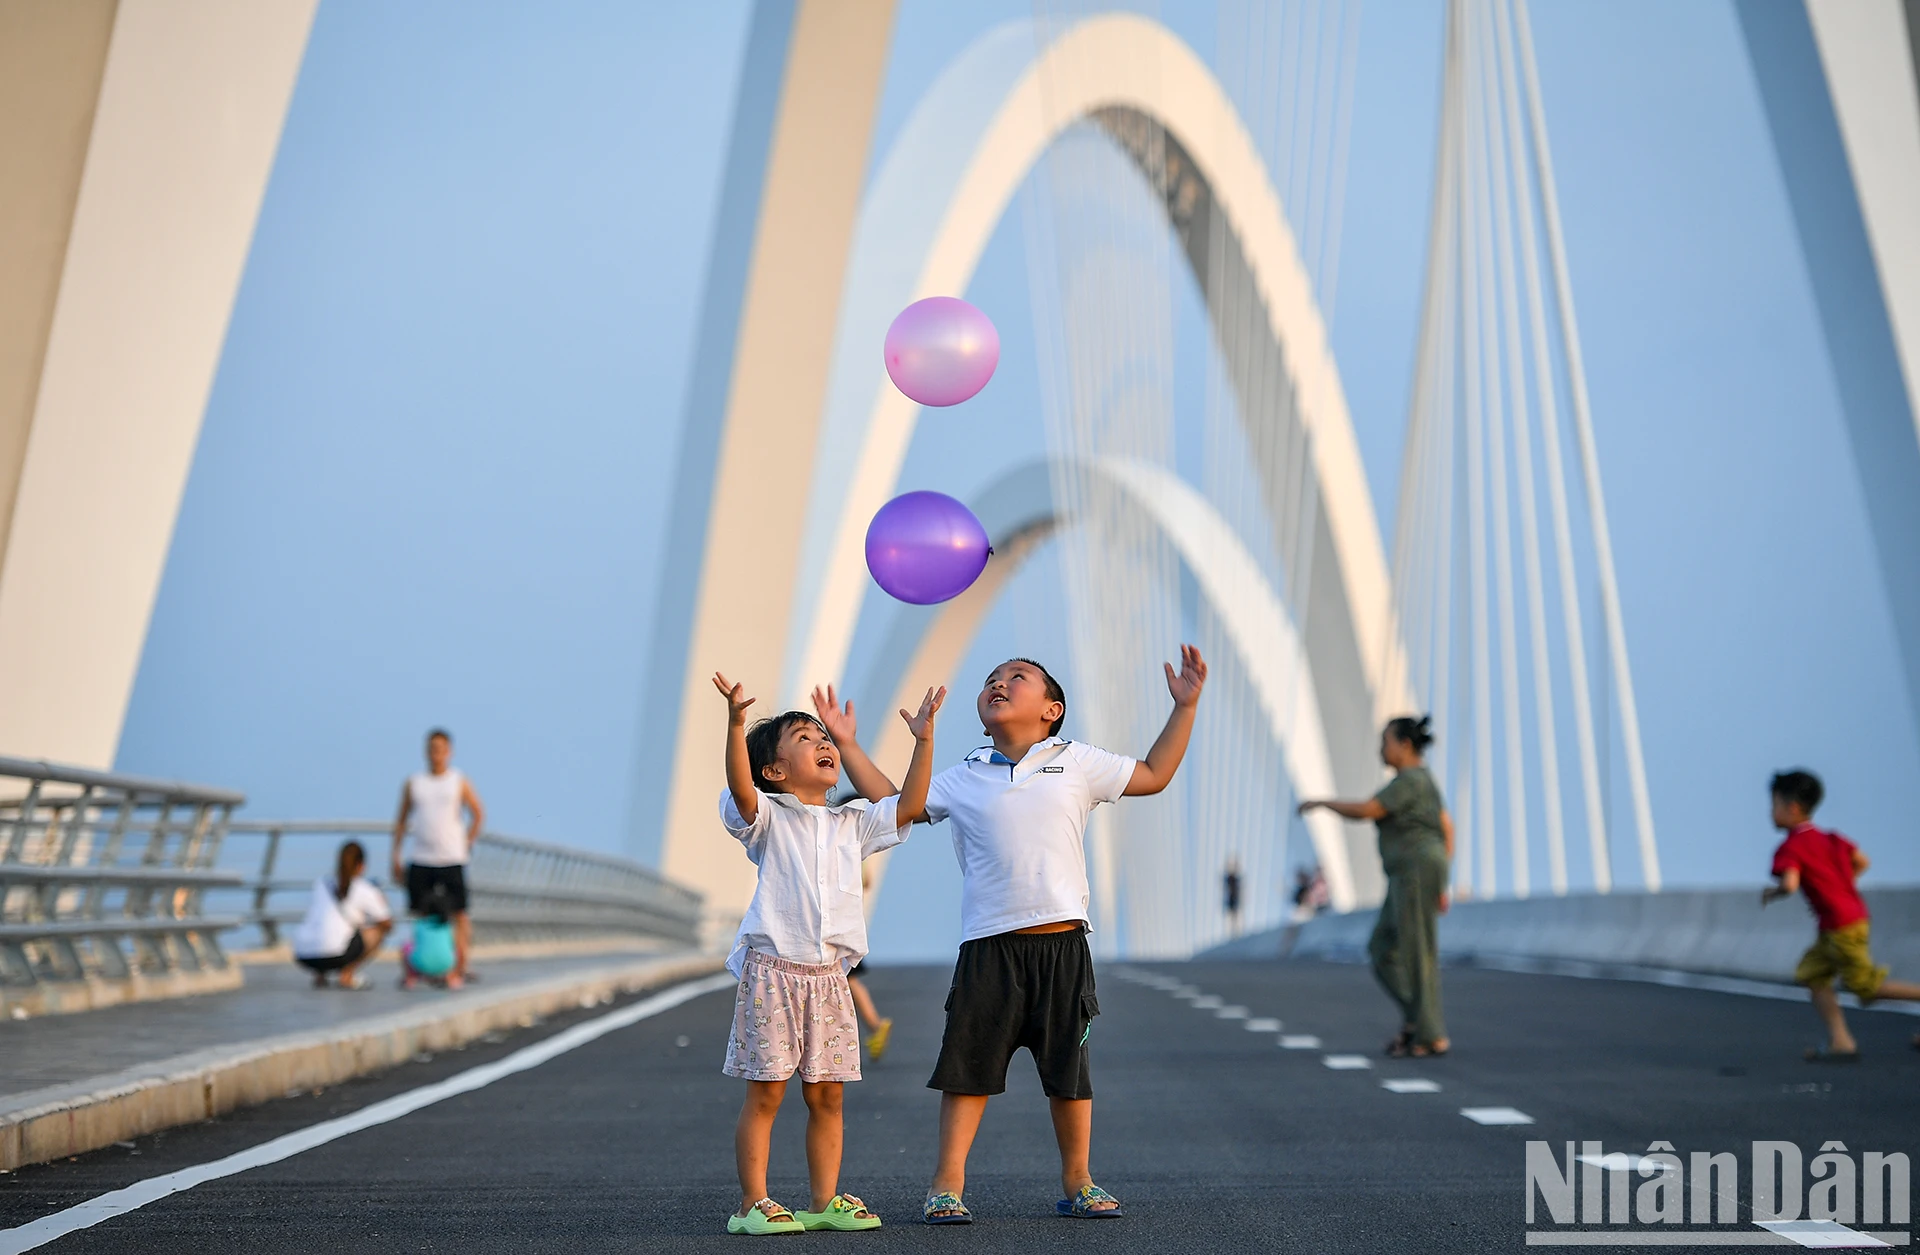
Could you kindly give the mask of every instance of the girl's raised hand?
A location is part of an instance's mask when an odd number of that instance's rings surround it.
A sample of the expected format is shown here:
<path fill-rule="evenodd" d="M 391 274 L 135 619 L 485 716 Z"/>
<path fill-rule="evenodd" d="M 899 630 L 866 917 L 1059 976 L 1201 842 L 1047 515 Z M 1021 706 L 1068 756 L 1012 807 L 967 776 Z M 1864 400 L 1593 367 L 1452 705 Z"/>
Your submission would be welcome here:
<path fill-rule="evenodd" d="M 812 693 L 812 702 L 818 718 L 836 744 L 847 744 L 856 741 L 856 722 L 854 708 L 850 699 L 840 706 L 834 686 L 828 685 L 824 690 L 817 686 Z"/>
<path fill-rule="evenodd" d="M 737 725 L 744 723 L 744 712 L 756 699 L 743 696 L 743 685 L 730 682 L 717 670 L 713 677 L 714 686 L 728 701 L 730 723 Z"/>
<path fill-rule="evenodd" d="M 911 714 L 902 707 L 898 713 L 905 722 L 916 741 L 926 741 L 932 736 L 935 717 L 948 691 L 943 685 L 937 690 L 930 688 L 923 699 L 917 714 Z"/>

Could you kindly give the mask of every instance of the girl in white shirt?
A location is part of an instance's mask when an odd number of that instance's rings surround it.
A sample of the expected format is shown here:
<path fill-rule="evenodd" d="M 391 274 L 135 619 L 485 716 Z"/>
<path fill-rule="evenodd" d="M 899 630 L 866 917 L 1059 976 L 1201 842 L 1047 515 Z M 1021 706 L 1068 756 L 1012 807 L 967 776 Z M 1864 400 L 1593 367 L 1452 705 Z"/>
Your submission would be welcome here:
<path fill-rule="evenodd" d="M 857 1025 L 845 973 L 866 951 L 861 863 L 866 856 L 901 843 L 909 816 L 923 809 L 930 774 L 934 717 L 946 692 L 929 690 L 917 715 L 899 711 L 915 737 L 913 756 L 899 795 L 875 804 L 828 805 L 828 793 L 840 780 L 840 751 L 817 718 L 795 710 L 746 726 L 744 689 L 716 672 L 713 682 L 729 703 L 725 790 L 719 801 L 722 821 L 758 868 L 758 884 L 727 963 L 740 982 L 724 1071 L 749 1083 L 736 1131 L 736 1157 L 742 1192 L 740 1208 L 726 1221 L 729 1233 L 770 1234 L 807 1229 L 868 1230 L 882 1223 L 858 1198 L 837 1192 L 843 1133 L 842 1083 L 860 1079 Z M 813 1210 L 795 1214 L 768 1197 L 766 1183 L 771 1130 L 789 1078 L 799 1072 L 809 1116 L 807 1144 Z"/>
<path fill-rule="evenodd" d="M 338 972 L 340 987 L 353 990 L 366 987 L 357 970 L 377 951 L 391 927 L 391 913 L 383 893 L 362 876 L 365 865 L 365 850 L 358 841 L 347 841 L 339 850 L 335 878 L 315 880 L 307 913 L 293 935 L 293 951 L 297 962 L 315 972 L 315 988 L 327 988 L 329 972 Z"/>

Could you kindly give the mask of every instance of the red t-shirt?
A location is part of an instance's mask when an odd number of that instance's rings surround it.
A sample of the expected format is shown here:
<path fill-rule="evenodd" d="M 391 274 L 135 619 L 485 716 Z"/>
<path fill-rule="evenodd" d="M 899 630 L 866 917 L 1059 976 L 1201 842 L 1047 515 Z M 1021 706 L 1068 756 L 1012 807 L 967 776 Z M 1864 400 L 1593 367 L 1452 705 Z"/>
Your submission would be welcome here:
<path fill-rule="evenodd" d="M 1868 918 L 1869 912 L 1856 886 L 1853 859 L 1856 846 L 1840 834 L 1823 830 L 1809 823 L 1792 830 L 1774 853 L 1772 871 L 1777 877 L 1791 867 L 1799 870 L 1801 889 L 1817 919 L 1820 931 L 1832 931 Z"/>

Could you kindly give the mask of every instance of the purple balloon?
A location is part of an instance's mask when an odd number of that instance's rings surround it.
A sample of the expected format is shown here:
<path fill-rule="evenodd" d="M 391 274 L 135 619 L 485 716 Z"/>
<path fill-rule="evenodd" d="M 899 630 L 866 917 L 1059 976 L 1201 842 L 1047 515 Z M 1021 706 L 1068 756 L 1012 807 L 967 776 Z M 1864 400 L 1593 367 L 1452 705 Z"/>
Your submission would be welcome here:
<path fill-rule="evenodd" d="M 922 405 L 940 407 L 958 404 L 977 394 L 991 378 L 997 366 L 1000 344 L 997 330 L 985 314 L 964 300 L 940 295 L 919 300 L 897 315 L 885 337 L 884 360 L 889 376 L 902 393 Z"/>
<path fill-rule="evenodd" d="M 963 503 L 947 495 L 927 490 L 898 495 L 875 514 L 866 535 L 865 552 L 870 573 L 883 590 L 902 602 L 923 605 L 947 601 L 969 588 L 981 573 L 991 552 L 985 528 Z"/>

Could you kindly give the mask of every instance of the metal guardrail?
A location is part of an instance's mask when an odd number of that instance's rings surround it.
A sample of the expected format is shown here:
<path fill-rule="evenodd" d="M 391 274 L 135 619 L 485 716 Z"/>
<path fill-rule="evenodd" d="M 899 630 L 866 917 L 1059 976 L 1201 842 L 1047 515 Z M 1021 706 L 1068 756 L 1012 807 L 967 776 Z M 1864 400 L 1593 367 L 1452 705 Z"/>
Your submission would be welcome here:
<path fill-rule="evenodd" d="M 203 901 L 208 891 L 240 885 L 242 876 L 215 868 L 234 808 L 244 803 L 244 795 L 221 789 L 100 772 L 39 761 L 0 757 L 0 986 L 30 986 L 49 981 L 197 973 L 227 968 L 215 935 L 241 920 L 204 913 Z"/>
<path fill-rule="evenodd" d="M 638 864 L 623 859 L 496 833 L 482 833 L 473 848 L 466 874 L 476 942 L 513 943 L 567 940 L 607 936 L 638 936 L 690 945 L 697 944 L 703 898 Z M 392 821 L 346 820 L 342 821 L 249 821 L 230 824 L 232 838 L 259 838 L 262 842 L 257 869 L 246 885 L 250 898 L 241 912 L 241 922 L 258 926 L 263 945 L 277 945 L 284 927 L 301 920 L 314 879 L 331 875 L 338 844 L 356 838 L 366 847 L 369 874 L 386 867 Z"/>
<path fill-rule="evenodd" d="M 170 976 L 172 989 L 227 987 L 238 978 L 219 942 L 220 934 L 251 927 L 268 947 L 280 942 L 283 928 L 302 919 L 314 879 L 331 875 L 339 842 L 358 837 L 367 847 L 369 872 L 386 867 L 390 821 L 233 821 L 232 814 L 246 799 L 238 792 L 0 756 L 0 1003 L 14 1004 L 77 982 Z M 689 946 L 698 944 L 702 897 L 628 860 L 487 832 L 475 843 L 468 871 L 470 904 L 477 942 L 517 943 L 636 937 Z"/>

